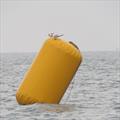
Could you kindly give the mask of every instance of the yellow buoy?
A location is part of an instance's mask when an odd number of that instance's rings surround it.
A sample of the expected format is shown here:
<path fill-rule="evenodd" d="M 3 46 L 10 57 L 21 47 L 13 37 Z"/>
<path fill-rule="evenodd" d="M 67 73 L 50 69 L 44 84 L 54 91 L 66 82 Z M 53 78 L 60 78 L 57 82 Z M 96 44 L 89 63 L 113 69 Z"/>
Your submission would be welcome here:
<path fill-rule="evenodd" d="M 16 94 L 16 98 L 19 104 L 23 104 L 42 103 L 52 103 L 54 104 L 59 103 L 67 88 L 74 75 L 80 64 L 82 60 L 81 54 L 79 50 L 75 44 L 71 42 L 67 42 L 63 40 L 58 38 L 58 36 L 56 37 L 51 37 L 45 41 L 45 42 L 42 48 L 36 57 L 33 63 L 28 71 L 25 76 L 24 79 L 19 87 Z"/>

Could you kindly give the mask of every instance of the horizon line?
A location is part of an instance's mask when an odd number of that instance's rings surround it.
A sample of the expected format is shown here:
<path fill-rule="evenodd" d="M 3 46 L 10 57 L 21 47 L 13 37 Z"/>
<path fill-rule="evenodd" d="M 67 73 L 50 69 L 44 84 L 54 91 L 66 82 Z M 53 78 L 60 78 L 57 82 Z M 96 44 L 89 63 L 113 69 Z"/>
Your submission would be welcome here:
<path fill-rule="evenodd" d="M 81 49 L 81 52 L 120 52 L 120 50 L 84 50 L 82 51 Z M 9 51 L 11 52 L 7 51 L 7 52 L 5 50 L 4 52 L 0 52 L 0 54 L 4 53 L 39 53 L 39 51 L 16 51 L 18 52 L 14 51 Z"/>

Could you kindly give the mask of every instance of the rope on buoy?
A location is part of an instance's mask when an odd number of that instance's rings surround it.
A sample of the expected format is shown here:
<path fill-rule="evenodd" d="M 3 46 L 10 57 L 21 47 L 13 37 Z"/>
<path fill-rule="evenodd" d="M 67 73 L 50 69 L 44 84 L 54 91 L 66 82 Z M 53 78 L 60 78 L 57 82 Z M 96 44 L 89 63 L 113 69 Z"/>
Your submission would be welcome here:
<path fill-rule="evenodd" d="M 65 104 L 67 102 L 69 102 L 70 97 L 72 93 L 73 88 L 74 90 L 75 83 L 75 79 L 73 79 L 71 83 L 71 87 L 65 100 Z"/>

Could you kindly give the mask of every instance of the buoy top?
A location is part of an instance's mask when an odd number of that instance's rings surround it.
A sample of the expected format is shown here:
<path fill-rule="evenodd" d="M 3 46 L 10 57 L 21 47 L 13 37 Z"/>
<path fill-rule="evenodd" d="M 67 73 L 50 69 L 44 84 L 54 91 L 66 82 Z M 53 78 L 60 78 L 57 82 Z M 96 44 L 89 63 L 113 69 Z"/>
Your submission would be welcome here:
<path fill-rule="evenodd" d="M 79 58 L 81 58 L 80 61 L 81 59 L 82 61 L 82 57 L 81 53 L 78 47 L 72 42 L 71 41 L 67 42 L 67 41 L 57 37 L 55 40 L 54 37 L 51 37 L 46 40 L 46 44 L 49 43 L 54 46 L 60 49 L 66 51 L 64 52 L 68 53 L 73 56 Z"/>

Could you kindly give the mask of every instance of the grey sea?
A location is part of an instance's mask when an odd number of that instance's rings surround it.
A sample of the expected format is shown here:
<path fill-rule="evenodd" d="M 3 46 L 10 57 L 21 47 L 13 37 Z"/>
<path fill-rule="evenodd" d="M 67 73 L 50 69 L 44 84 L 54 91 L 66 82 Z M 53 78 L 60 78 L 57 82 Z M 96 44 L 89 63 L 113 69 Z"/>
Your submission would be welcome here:
<path fill-rule="evenodd" d="M 34 58 L 36 53 L 1 53 L 0 56 L 0 112 L 0 119 L 3 120 L 120 120 L 120 52 L 83 52 L 83 56 L 84 58 L 82 63 L 72 81 L 62 99 L 60 104 L 57 105 L 53 104 L 35 104 L 26 106 L 18 105 L 15 97 L 16 91 L 25 73 L 28 69 L 32 62 Z"/>

